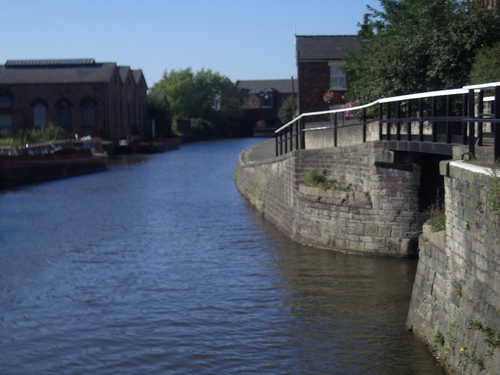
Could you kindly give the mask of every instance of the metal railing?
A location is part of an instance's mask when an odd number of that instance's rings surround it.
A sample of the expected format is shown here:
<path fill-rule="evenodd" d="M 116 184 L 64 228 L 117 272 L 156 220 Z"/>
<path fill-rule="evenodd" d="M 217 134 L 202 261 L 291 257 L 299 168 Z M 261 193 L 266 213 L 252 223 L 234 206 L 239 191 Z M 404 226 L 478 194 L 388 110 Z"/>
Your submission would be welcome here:
<path fill-rule="evenodd" d="M 475 147 L 483 145 L 485 134 L 484 128 L 490 129 L 487 133 L 492 140 L 495 160 L 500 159 L 500 82 L 466 86 L 459 89 L 446 90 L 384 98 L 365 105 L 302 114 L 275 131 L 276 147 L 276 157 L 295 150 L 307 148 L 305 133 L 309 131 L 332 130 L 333 146 L 337 148 L 338 142 L 339 130 L 355 127 L 361 127 L 361 138 L 358 143 L 367 142 L 367 128 L 369 123 L 378 122 L 378 139 L 412 142 L 426 142 L 467 145 L 470 156 L 475 157 Z M 313 117 L 329 117 L 326 125 L 314 126 Z M 347 115 L 353 116 L 356 120 L 346 123 Z"/>

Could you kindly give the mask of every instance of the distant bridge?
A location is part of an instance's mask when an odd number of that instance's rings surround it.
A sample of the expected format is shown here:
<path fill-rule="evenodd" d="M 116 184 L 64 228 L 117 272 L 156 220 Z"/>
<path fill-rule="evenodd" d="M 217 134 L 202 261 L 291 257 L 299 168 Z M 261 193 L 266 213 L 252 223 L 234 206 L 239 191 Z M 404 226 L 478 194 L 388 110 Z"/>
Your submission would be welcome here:
<path fill-rule="evenodd" d="M 469 158 L 475 158 L 476 146 L 493 146 L 493 154 L 496 161 L 500 158 L 500 82 L 476 85 L 466 86 L 462 88 L 384 98 L 368 104 L 349 108 L 344 108 L 318 112 L 304 113 L 275 131 L 276 147 L 276 156 L 280 156 L 294 150 L 352 145 L 379 140 L 387 141 L 387 149 L 394 151 L 406 151 L 435 154 L 452 155 L 453 146 L 465 146 Z"/>

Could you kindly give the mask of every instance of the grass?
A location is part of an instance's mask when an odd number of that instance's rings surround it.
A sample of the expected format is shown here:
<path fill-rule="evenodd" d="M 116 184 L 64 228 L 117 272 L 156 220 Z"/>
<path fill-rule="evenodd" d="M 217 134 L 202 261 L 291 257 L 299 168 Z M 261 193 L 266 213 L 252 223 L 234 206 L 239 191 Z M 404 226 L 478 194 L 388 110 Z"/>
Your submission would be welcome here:
<path fill-rule="evenodd" d="M 424 214 L 427 219 L 427 223 L 432 227 L 432 232 L 439 232 L 445 230 L 446 226 L 446 218 L 443 205 L 439 203 L 433 203 L 429 208 Z"/>

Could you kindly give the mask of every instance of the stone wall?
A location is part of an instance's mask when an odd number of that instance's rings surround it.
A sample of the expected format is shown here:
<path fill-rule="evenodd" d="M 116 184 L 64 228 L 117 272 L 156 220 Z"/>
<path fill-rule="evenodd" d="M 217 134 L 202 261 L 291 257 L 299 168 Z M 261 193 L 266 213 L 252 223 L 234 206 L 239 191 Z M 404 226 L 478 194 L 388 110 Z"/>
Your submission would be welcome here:
<path fill-rule="evenodd" d="M 398 256 L 415 256 L 422 223 L 418 210 L 418 199 L 420 176 L 420 167 L 409 154 L 405 157 L 387 152 L 383 140 L 354 146 L 309 150 L 299 150 L 282 157 L 260 162 L 248 162 L 245 151 L 240 155 L 235 173 L 236 184 L 240 192 L 269 220 L 293 239 L 306 244 L 343 251 Z M 342 186 L 349 188 L 349 192 L 329 191 L 304 186 L 303 175 L 309 170 L 323 171 Z"/>
<path fill-rule="evenodd" d="M 500 346 L 500 333 L 500 252 L 499 219 L 487 204 L 490 200 L 488 195 L 489 183 L 492 177 L 486 168 L 480 168 L 464 162 L 441 162 L 442 173 L 445 177 L 445 196 L 446 230 L 440 234 L 444 240 L 435 240 L 440 235 L 425 231 L 420 240 L 419 262 L 407 322 L 409 328 L 433 349 L 449 373 L 464 374 L 500 374 Z"/>

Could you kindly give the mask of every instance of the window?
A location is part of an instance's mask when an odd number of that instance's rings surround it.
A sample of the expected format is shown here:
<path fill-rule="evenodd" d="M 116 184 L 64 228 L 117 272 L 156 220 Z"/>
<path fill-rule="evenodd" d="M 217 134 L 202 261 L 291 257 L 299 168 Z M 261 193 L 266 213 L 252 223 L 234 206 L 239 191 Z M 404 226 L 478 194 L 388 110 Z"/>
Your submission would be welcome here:
<path fill-rule="evenodd" d="M 12 97 L 8 92 L 4 91 L 0 92 L 0 109 L 8 109 L 12 107 Z"/>
<path fill-rule="evenodd" d="M 88 99 L 82 102 L 83 126 L 84 127 L 94 127 L 96 124 L 96 105 L 94 101 L 90 99 Z"/>
<path fill-rule="evenodd" d="M 46 106 L 45 104 L 41 102 L 37 102 L 33 107 L 33 115 L 34 121 L 33 126 L 36 127 L 42 127 L 46 126 L 47 122 L 46 117 Z"/>
<path fill-rule="evenodd" d="M 272 92 L 263 92 L 265 93 L 261 93 L 261 108 L 272 108 L 274 105 L 273 96 L 274 96 Z"/>
<path fill-rule="evenodd" d="M 345 89 L 346 87 L 346 75 L 342 70 L 340 66 L 336 65 L 332 65 L 330 68 L 330 89 Z"/>
<path fill-rule="evenodd" d="M 58 122 L 60 127 L 69 128 L 71 127 L 71 103 L 65 100 L 61 100 L 63 101 L 58 102 L 57 109 L 58 107 Z"/>
<path fill-rule="evenodd" d="M 12 130 L 12 116 L 8 115 L 0 115 L 0 131 L 4 131 L 10 133 Z"/>

